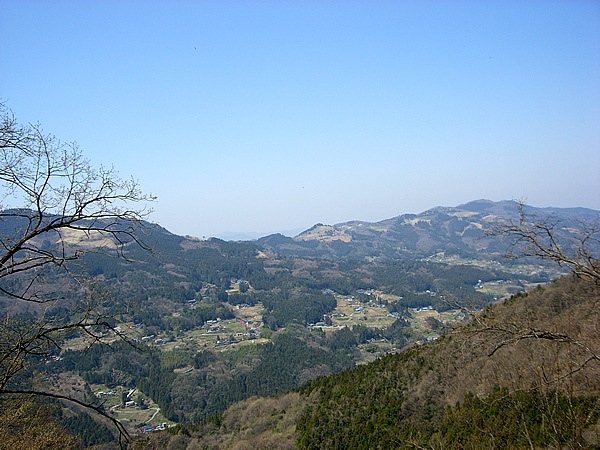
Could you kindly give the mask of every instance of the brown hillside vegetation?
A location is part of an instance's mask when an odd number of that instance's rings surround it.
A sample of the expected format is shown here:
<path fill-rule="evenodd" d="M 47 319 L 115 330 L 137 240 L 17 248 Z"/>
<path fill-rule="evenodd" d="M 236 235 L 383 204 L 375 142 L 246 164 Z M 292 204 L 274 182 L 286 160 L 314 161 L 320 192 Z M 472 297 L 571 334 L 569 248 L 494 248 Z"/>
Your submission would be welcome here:
<path fill-rule="evenodd" d="M 488 393 L 495 386 L 507 387 L 513 390 L 535 388 L 545 392 L 557 390 L 575 395 L 597 394 L 600 390 L 600 317 L 598 285 L 569 275 L 545 288 L 539 288 L 528 295 L 518 295 L 490 308 L 475 318 L 471 324 L 448 335 L 445 343 L 452 355 L 448 362 L 448 373 L 441 378 L 447 380 L 446 399 L 450 404 L 461 400 L 468 390 L 480 395 Z"/>
<path fill-rule="evenodd" d="M 143 439 L 143 448 L 153 448 L 153 442 L 164 446 L 177 444 L 177 448 L 312 448 L 595 448 L 600 445 L 599 417 L 600 371 L 600 287 L 596 283 L 569 276 L 525 295 L 519 295 L 490 307 L 465 326 L 456 329 L 437 341 L 382 358 L 368 365 L 312 381 L 301 389 L 301 395 L 293 393 L 276 399 L 252 399 L 232 407 L 217 421 L 187 430 L 178 429 L 179 435 L 167 434 L 148 436 Z"/>
<path fill-rule="evenodd" d="M 66 450 L 80 448 L 80 443 L 78 439 L 67 432 L 61 425 L 56 416 L 58 406 L 42 403 L 38 398 L 26 397 L 4 397 L 0 403 L 0 450 Z"/>
<path fill-rule="evenodd" d="M 180 428 L 175 431 L 175 436 L 171 433 L 156 433 L 139 437 L 132 442 L 130 449 L 184 449 L 188 450 L 201 449 L 228 449 L 237 450 L 270 449 L 284 450 L 296 448 L 295 425 L 308 400 L 297 393 L 293 392 L 272 398 L 260 398 L 254 397 L 234 404 L 216 421 L 203 424 L 193 431 Z"/>

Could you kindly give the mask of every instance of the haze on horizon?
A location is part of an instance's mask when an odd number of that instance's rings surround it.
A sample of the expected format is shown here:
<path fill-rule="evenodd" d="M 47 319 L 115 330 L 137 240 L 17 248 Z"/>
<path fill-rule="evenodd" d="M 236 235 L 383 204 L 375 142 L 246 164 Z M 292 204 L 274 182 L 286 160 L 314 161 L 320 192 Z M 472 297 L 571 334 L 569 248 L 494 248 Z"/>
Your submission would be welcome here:
<path fill-rule="evenodd" d="M 45 130 L 65 141 L 76 141 L 93 164 L 117 167 L 122 176 L 138 178 L 143 189 L 158 196 L 151 219 L 178 235 L 210 236 L 249 232 L 299 231 L 319 222 L 332 224 L 352 220 L 378 221 L 405 213 L 417 213 L 436 206 L 454 206 L 481 198 L 496 200 L 523 199 L 535 206 L 600 208 L 600 3 L 593 1 L 486 2 L 466 1 L 234 2 L 153 1 L 53 2 L 0 0 L 0 97 L 21 122 L 39 122 Z"/>

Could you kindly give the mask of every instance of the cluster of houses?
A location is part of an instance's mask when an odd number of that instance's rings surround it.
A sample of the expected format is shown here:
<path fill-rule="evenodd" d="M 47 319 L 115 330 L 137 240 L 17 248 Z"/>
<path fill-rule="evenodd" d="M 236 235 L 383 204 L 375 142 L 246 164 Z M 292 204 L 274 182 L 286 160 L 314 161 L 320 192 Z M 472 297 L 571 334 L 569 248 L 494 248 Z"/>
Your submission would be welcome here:
<path fill-rule="evenodd" d="M 261 323 L 250 320 L 245 321 L 241 319 L 236 319 L 251 329 L 244 332 L 238 332 L 231 334 L 230 338 L 218 339 L 216 342 L 216 346 L 223 346 L 231 343 L 237 340 L 254 339 L 258 338 L 258 332 L 262 324 Z M 231 330 L 223 325 L 221 319 L 208 320 L 204 326 L 204 327 L 208 328 L 206 334 L 222 334 L 229 333 Z M 235 338 L 232 341 L 231 337 Z"/>
<path fill-rule="evenodd" d="M 163 430 L 169 427 L 168 426 L 166 422 L 161 423 L 157 425 L 158 424 L 149 424 L 142 427 L 137 428 L 134 433 L 145 433 L 162 430 Z"/>
<path fill-rule="evenodd" d="M 106 392 L 102 391 L 100 391 L 96 393 L 96 395 L 97 397 L 102 398 L 106 396 L 112 396 L 117 395 L 114 391 L 110 391 Z"/>
<path fill-rule="evenodd" d="M 409 308 L 410 311 L 416 312 L 429 311 L 434 310 L 433 306 L 429 305 L 431 306 L 427 306 L 415 308 Z"/>

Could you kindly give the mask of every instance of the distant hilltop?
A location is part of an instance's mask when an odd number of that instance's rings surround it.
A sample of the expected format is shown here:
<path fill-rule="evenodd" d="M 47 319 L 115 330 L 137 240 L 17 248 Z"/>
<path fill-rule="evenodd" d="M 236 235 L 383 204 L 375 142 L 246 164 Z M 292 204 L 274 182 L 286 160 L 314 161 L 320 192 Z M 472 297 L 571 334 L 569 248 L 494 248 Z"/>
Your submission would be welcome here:
<path fill-rule="evenodd" d="M 492 228 L 499 223 L 519 219 L 519 202 L 506 200 L 496 202 L 482 199 L 473 201 L 454 207 L 438 206 L 418 214 L 404 214 L 377 222 L 352 221 L 331 225 L 319 223 L 292 238 L 286 237 L 280 234 L 267 236 L 257 240 L 258 245 L 270 248 L 280 253 L 300 256 L 363 257 L 388 257 L 417 256 L 424 257 L 440 254 L 447 257 L 454 256 L 465 258 L 495 258 L 506 251 L 508 243 L 499 237 L 490 235 Z M 581 207 L 565 208 L 548 207 L 540 208 L 525 206 L 524 212 L 529 216 L 570 223 L 574 226 L 580 222 L 600 222 L 600 211 Z"/>
<path fill-rule="evenodd" d="M 356 220 L 330 225 L 318 223 L 306 230 L 299 228 L 279 231 L 271 233 L 259 232 L 245 232 L 225 231 L 218 234 L 217 238 L 227 241 L 247 241 L 262 240 L 277 235 L 301 241 L 317 240 L 324 241 L 332 241 L 336 240 L 343 241 L 348 239 L 340 230 L 349 230 L 361 228 L 370 228 L 374 229 L 385 228 L 390 222 L 397 221 L 403 218 L 410 220 L 427 215 L 444 214 L 451 214 L 460 215 L 461 211 L 471 213 L 478 213 L 490 215 L 506 220 L 512 218 L 516 218 L 518 202 L 511 200 L 493 201 L 485 199 L 479 199 L 455 207 L 437 206 L 418 214 L 404 214 L 377 222 L 371 222 Z M 581 207 L 570 207 L 566 208 L 550 207 L 539 208 L 527 206 L 527 212 L 544 215 L 556 215 L 560 217 L 576 217 L 593 220 L 600 215 L 600 211 Z M 336 233 L 330 230 L 338 230 Z"/>

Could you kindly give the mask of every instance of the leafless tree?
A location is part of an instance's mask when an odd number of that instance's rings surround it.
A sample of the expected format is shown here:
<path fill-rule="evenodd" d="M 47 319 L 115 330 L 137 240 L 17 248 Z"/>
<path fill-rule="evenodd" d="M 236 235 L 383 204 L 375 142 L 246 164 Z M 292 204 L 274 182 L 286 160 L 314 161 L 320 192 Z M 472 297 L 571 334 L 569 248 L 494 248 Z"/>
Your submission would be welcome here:
<path fill-rule="evenodd" d="M 600 250 L 600 216 L 587 220 L 562 219 L 558 217 L 550 215 L 543 217 L 528 213 L 526 204 L 522 201 L 517 201 L 518 219 L 502 222 L 492 230 L 491 234 L 507 237 L 511 241 L 512 249 L 509 256 L 519 257 L 530 256 L 537 257 L 555 262 L 561 266 L 567 268 L 578 276 L 594 280 L 596 283 L 600 282 L 599 254 Z"/>
<path fill-rule="evenodd" d="M 20 393 L 65 398 L 62 394 L 20 387 L 12 382 L 25 369 L 27 357 L 44 358 L 60 349 L 61 335 L 76 328 L 96 342 L 103 332 L 112 328 L 101 310 L 95 308 L 98 292 L 89 281 L 75 276 L 69 269 L 69 262 L 80 258 L 88 251 L 101 251 L 125 258 L 127 248 L 132 245 L 145 246 L 139 235 L 142 222 L 151 211 L 147 205 L 156 198 L 142 192 L 136 179 L 121 179 L 114 168 L 94 168 L 75 143 L 66 143 L 43 131 L 39 125 L 18 123 L 14 115 L 4 104 L 0 104 L 0 297 L 4 297 L 4 305 L 30 305 L 39 314 L 36 321 L 22 321 L 9 312 L 15 308 L 4 307 L 0 320 L 0 395 Z M 78 314 L 68 323 L 59 323 L 46 313 L 69 292 L 75 290 L 79 293 Z M 50 284 L 43 277 L 50 271 L 57 282 Z M 125 430 L 119 423 L 109 417 L 118 428 L 121 436 Z M 70 399 L 76 403 L 82 403 L 77 399 Z"/>
<path fill-rule="evenodd" d="M 592 290 L 596 291 L 600 284 L 600 265 L 599 261 L 600 245 L 600 216 L 590 220 L 563 219 L 552 216 L 541 217 L 527 212 L 527 205 L 522 201 L 517 202 L 518 219 L 502 222 L 490 233 L 510 238 L 512 246 L 509 257 L 537 257 L 552 261 L 568 269 L 577 277 L 593 285 Z M 600 362 L 600 356 L 573 336 L 549 330 L 532 328 L 524 329 L 514 324 L 488 326 L 483 323 L 484 315 L 476 318 L 482 325 L 481 330 L 500 333 L 504 337 L 493 350 L 492 354 L 504 346 L 529 339 L 553 341 L 573 345 L 586 351 L 589 355 L 589 360 Z"/>

